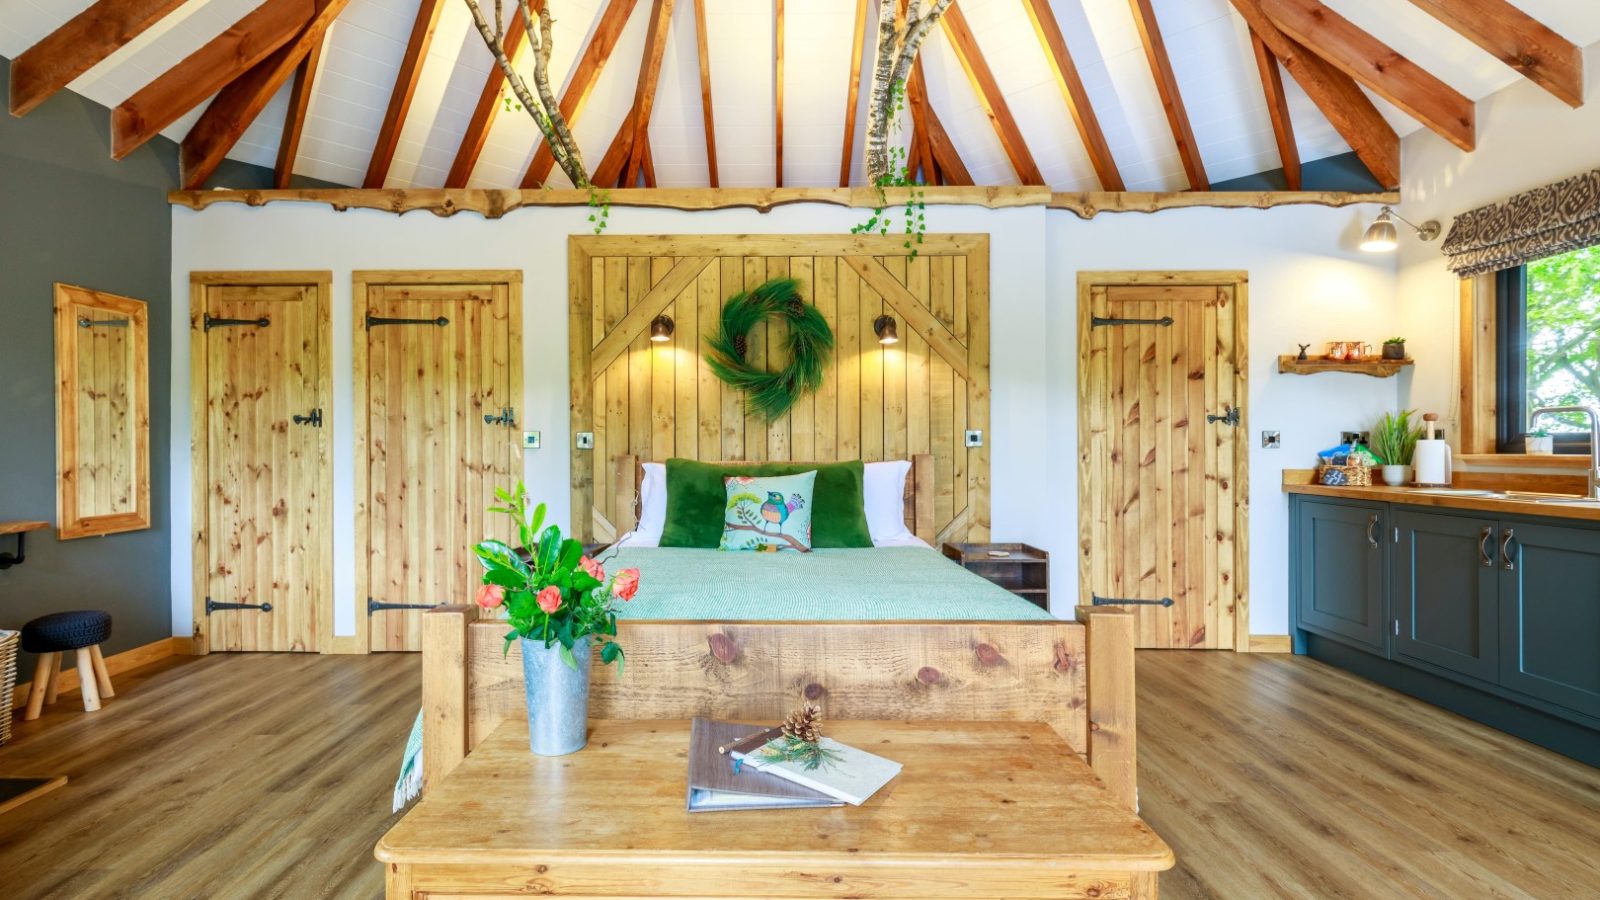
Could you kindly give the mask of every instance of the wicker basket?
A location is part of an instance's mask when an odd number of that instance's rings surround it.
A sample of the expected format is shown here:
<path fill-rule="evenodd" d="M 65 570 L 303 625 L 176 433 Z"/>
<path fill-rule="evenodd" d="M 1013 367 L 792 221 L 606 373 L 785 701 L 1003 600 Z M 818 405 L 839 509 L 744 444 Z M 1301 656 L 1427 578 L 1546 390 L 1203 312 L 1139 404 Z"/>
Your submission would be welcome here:
<path fill-rule="evenodd" d="M 1364 487 L 1372 484 L 1371 468 L 1366 466 L 1322 466 L 1317 471 L 1317 484 L 1332 486 Z"/>
<path fill-rule="evenodd" d="M 15 631 L 0 630 L 0 745 L 5 744 L 10 738 L 12 720 L 13 698 L 16 681 L 16 670 L 17 656 L 20 634 Z"/>

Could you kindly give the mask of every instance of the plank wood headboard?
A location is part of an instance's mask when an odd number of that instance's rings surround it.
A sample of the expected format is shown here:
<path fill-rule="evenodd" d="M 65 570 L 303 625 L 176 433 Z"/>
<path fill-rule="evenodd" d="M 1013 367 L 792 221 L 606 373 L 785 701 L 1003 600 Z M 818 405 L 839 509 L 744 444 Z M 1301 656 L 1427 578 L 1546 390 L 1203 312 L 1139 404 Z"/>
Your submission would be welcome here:
<path fill-rule="evenodd" d="M 911 469 L 907 476 L 903 494 L 904 520 L 908 531 L 930 544 L 935 544 L 937 537 L 935 529 L 935 509 L 934 460 L 930 454 L 918 454 L 911 458 Z M 637 525 L 644 461 L 630 454 L 617 456 L 614 465 L 612 483 L 616 492 L 612 507 L 614 511 L 613 523 L 619 536 L 633 529 Z M 732 467 L 755 464 L 750 461 L 725 461 L 718 464 Z"/>
<path fill-rule="evenodd" d="M 572 432 L 587 439 L 571 450 L 572 525 L 579 538 L 612 541 L 626 531 L 617 521 L 632 515 L 632 473 L 614 466 L 619 456 L 656 461 L 676 457 L 706 461 L 931 459 L 931 502 L 914 531 L 928 541 L 989 539 L 989 452 L 980 438 L 989 428 L 989 237 L 981 234 L 928 234 L 912 254 L 900 238 L 871 235 L 575 236 L 569 239 L 569 365 Z M 721 383 L 705 362 L 703 338 L 717 329 L 726 299 L 776 277 L 790 277 L 834 331 L 835 347 L 819 390 L 803 395 L 785 416 L 770 422 L 746 412 L 745 396 Z M 748 361 L 770 369 L 788 358 L 786 323 L 761 323 L 748 334 Z M 899 343 L 880 344 L 873 326 L 884 315 L 896 319 Z M 675 323 L 668 341 L 650 341 L 650 323 L 661 315 Z"/>

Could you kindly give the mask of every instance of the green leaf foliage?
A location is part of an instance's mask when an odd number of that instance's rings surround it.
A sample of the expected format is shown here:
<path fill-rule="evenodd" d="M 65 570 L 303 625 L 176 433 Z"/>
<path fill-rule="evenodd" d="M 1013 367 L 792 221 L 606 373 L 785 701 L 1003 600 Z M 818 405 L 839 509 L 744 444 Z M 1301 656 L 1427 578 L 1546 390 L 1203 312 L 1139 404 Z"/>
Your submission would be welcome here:
<path fill-rule="evenodd" d="M 720 380 L 744 394 L 748 411 L 770 422 L 782 417 L 804 393 L 817 390 L 822 384 L 825 368 L 834 348 L 834 336 L 821 312 L 803 300 L 797 279 L 777 277 L 747 291 L 737 293 L 725 301 L 717 330 L 706 338 L 708 365 Z M 786 347 L 791 361 L 780 371 L 768 371 L 753 366 L 747 359 L 746 347 L 749 333 L 756 325 L 775 317 L 785 319 L 789 325 Z"/>
<path fill-rule="evenodd" d="M 1543 405 L 1600 405 L 1600 247 L 1590 247 L 1531 262 L 1526 266 L 1527 402 L 1530 410 Z M 1541 419 L 1540 423 L 1561 431 L 1588 430 L 1578 419 Z"/>

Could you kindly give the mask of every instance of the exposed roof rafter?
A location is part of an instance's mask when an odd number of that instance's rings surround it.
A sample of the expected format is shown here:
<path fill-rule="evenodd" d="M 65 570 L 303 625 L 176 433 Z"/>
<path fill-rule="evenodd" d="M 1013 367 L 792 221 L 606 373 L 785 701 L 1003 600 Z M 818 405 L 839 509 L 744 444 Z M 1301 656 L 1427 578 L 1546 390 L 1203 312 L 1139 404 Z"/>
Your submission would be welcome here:
<path fill-rule="evenodd" d="M 505 74 L 498 64 L 492 64 L 490 68 L 445 182 L 445 188 L 461 188 L 466 186 L 481 154 L 490 130 L 503 104 L 502 89 L 505 82 Z M 515 60 L 525 35 L 525 26 L 519 14 L 510 18 L 502 40 L 502 49 L 508 60 Z"/>
<path fill-rule="evenodd" d="M 1150 0 L 1129 0 L 1130 5 L 1172 134 L 1191 190 L 1209 190 L 1210 185 L 1166 47 Z"/>
<path fill-rule="evenodd" d="M 847 93 L 839 183 L 839 187 L 849 187 L 853 150 L 855 145 L 857 113 L 858 109 L 866 25 L 869 14 L 868 0 L 857 0 Z"/>
<path fill-rule="evenodd" d="M 675 0 L 653 0 L 643 57 L 633 104 L 634 135 L 630 161 L 624 176 L 637 172 L 649 172 L 646 187 L 654 186 L 653 169 L 644 165 L 649 146 L 648 131 L 664 56 L 665 48 L 670 31 L 671 15 Z"/>
<path fill-rule="evenodd" d="M 1317 0 L 1260 0 L 1262 9 L 1284 33 L 1464 151 L 1471 151 L 1475 145 L 1475 103 L 1408 59 Z"/>
<path fill-rule="evenodd" d="M 321 43 L 328 28 L 347 4 L 349 0 L 317 0 L 317 13 L 296 38 L 283 46 L 222 89 L 179 145 L 180 183 L 187 189 L 198 189 L 209 179 L 228 152 L 314 47 Z"/>
<path fill-rule="evenodd" d="M 1351 147 L 1382 187 L 1396 189 L 1400 181 L 1400 143 L 1398 135 L 1351 77 L 1326 62 L 1280 31 L 1261 9 L 1257 0 L 1231 0 L 1232 5 L 1307 93 L 1323 114 Z"/>
<path fill-rule="evenodd" d="M 711 188 L 719 187 L 719 169 L 717 161 L 713 101 L 709 60 L 709 42 L 704 5 L 705 0 L 693 0 L 703 119 L 709 184 Z"/>
<path fill-rule="evenodd" d="M 299 34 L 314 14 L 313 0 L 267 0 L 124 101 L 111 114 L 111 156 L 116 159 L 123 158 Z"/>
<path fill-rule="evenodd" d="M 1025 185 L 1043 185 L 1044 180 L 1025 142 L 1007 103 L 957 3 L 952 2 L 939 21 L 988 116 L 1020 182 Z"/>
<path fill-rule="evenodd" d="M 420 0 L 418 10 L 369 164 L 363 184 L 365 188 L 380 188 L 384 186 L 415 92 L 423 64 L 426 60 L 443 5 L 443 0 Z M 511 18 L 520 20 L 519 5 L 515 3 Z"/>
<path fill-rule="evenodd" d="M 325 34 L 323 40 L 316 42 L 297 69 L 291 92 L 274 172 L 274 186 L 280 190 L 290 187 L 306 116 L 326 39 Z"/>
<path fill-rule="evenodd" d="M 1410 0 L 1414 4 L 1572 107 L 1580 107 L 1584 101 L 1584 63 L 1583 50 L 1505 0 Z"/>
<path fill-rule="evenodd" d="M 1300 155 L 1294 136 L 1293 127 L 1277 61 L 1270 50 L 1257 34 L 1251 31 L 1251 43 L 1261 80 L 1285 179 L 1287 190 L 1298 191 L 1302 189 L 1302 171 Z"/>
<path fill-rule="evenodd" d="M 25 115 L 69 83 L 105 59 L 182 5 L 187 0 L 99 0 L 14 58 L 10 70 L 10 112 L 15 116 Z"/>
<path fill-rule="evenodd" d="M 774 0 L 774 112 L 775 186 L 782 188 L 784 167 L 783 159 L 784 143 L 783 115 L 785 31 L 784 0 Z"/>
<path fill-rule="evenodd" d="M 1049 61 L 1054 75 L 1094 168 L 1102 190 L 1116 191 L 1125 190 L 1125 184 L 1111 152 L 1080 76 L 1048 0 L 1024 0 L 1024 4 Z"/>

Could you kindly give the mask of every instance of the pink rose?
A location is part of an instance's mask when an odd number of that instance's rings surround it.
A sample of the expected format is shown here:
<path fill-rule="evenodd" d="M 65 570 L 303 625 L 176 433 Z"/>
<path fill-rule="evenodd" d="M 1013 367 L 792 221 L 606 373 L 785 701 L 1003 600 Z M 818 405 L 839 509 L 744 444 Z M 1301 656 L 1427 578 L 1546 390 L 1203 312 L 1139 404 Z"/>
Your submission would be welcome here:
<path fill-rule="evenodd" d="M 606 574 L 601 563 L 586 556 L 580 558 L 580 567 L 590 576 L 603 583 L 606 578 Z"/>
<path fill-rule="evenodd" d="M 541 590 L 536 597 L 538 607 L 547 614 L 553 614 L 560 608 L 562 601 L 560 589 L 554 585 L 550 585 Z"/>
<path fill-rule="evenodd" d="M 631 600 L 637 592 L 640 576 L 640 571 L 636 568 L 622 569 L 616 576 L 612 588 L 613 593 L 625 601 Z"/>
<path fill-rule="evenodd" d="M 505 589 L 501 586 L 496 584 L 484 584 L 479 587 L 476 593 L 475 602 L 483 609 L 494 609 L 503 606 Z"/>

